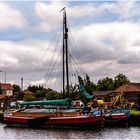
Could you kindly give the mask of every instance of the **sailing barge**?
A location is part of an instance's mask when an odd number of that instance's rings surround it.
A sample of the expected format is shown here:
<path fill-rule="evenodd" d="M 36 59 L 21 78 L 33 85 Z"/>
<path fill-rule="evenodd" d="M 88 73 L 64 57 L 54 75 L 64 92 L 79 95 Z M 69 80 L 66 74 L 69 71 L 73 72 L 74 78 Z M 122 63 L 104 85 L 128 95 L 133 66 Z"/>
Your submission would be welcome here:
<path fill-rule="evenodd" d="M 22 102 L 21 105 L 51 105 L 49 109 L 49 107 L 45 108 L 36 108 L 24 109 L 18 110 L 10 114 L 6 113 L 4 115 L 4 121 L 7 125 L 11 126 L 15 125 L 13 126 L 21 125 L 31 127 L 84 127 L 91 127 L 102 125 L 104 122 L 104 118 L 101 114 L 99 115 L 87 114 L 83 114 L 83 109 L 76 109 L 70 108 L 72 109 L 64 108 L 64 105 L 67 106 L 69 105 L 69 99 L 62 99 L 60 100 L 54 100 L 38 101 Z M 53 107 L 56 106 L 56 108 Z M 58 107 L 59 105 L 59 109 Z"/>

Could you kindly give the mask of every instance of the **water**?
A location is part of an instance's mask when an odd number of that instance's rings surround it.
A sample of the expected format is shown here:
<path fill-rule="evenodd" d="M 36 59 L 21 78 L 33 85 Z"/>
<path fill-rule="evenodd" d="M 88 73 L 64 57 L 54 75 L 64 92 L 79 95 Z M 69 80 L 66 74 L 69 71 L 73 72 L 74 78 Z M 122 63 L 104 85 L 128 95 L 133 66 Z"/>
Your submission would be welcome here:
<path fill-rule="evenodd" d="M 63 129 L 38 129 L 20 128 L 8 127 L 5 125 L 1 123 L 0 124 L 0 139 L 139 139 L 140 137 L 140 127 L 120 127 L 115 128 L 115 127 L 95 129 L 96 128 L 89 130 L 81 130 Z"/>

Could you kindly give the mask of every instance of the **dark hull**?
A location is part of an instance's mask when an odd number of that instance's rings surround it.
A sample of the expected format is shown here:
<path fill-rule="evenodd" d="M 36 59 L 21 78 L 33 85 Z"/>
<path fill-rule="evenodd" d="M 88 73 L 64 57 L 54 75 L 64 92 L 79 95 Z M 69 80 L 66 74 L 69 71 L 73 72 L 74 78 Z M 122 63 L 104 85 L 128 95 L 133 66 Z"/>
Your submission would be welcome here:
<path fill-rule="evenodd" d="M 21 125 L 31 127 L 42 127 L 40 126 L 45 125 L 43 124 L 49 120 L 49 116 L 35 117 L 18 117 L 10 116 L 6 115 L 5 117 L 4 115 L 4 123 L 5 123 L 9 126 L 14 125 L 12 126 L 16 126 L 17 124 L 17 126 Z"/>
<path fill-rule="evenodd" d="M 109 116 L 105 116 L 105 126 L 123 126 L 131 124 L 130 123 L 130 118 L 126 115 L 111 115 Z"/>
<path fill-rule="evenodd" d="M 53 127 L 71 127 L 69 128 L 73 127 L 71 128 L 84 127 L 82 128 L 87 127 L 85 128 L 90 127 L 102 126 L 104 122 L 103 117 L 101 116 L 95 117 L 97 116 L 78 116 L 76 117 L 64 117 L 60 118 L 62 117 L 58 118 L 57 117 L 55 118 L 49 118 L 51 119 L 47 122 L 46 122 L 45 126 L 48 127 L 48 126 Z"/>
<path fill-rule="evenodd" d="M 65 117 L 42 117 L 32 118 L 32 119 L 28 117 L 21 117 L 9 116 L 5 116 L 4 118 L 4 122 L 9 126 L 19 126 L 36 127 L 50 127 L 69 128 L 76 128 L 81 127 L 85 128 L 89 127 L 102 126 L 104 122 L 104 120 L 102 116 L 92 116 L 80 115 L 82 116 Z"/>
<path fill-rule="evenodd" d="M 140 115 L 132 114 L 131 115 L 131 121 L 130 119 L 131 125 L 136 126 L 140 126 Z"/>

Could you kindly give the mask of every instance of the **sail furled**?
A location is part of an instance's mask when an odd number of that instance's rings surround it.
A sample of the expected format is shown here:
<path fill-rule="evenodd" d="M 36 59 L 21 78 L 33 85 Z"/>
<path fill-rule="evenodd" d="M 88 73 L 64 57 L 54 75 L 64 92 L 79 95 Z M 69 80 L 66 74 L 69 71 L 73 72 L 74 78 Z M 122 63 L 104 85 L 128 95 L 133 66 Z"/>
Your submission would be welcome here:
<path fill-rule="evenodd" d="M 95 96 L 91 96 L 85 89 L 83 81 L 81 77 L 79 75 L 78 77 L 79 85 L 80 91 L 81 91 L 83 95 L 88 101 L 93 99 L 94 97 Z"/>
<path fill-rule="evenodd" d="M 18 104 L 22 105 L 48 105 L 61 106 L 66 106 L 70 105 L 70 98 L 65 99 L 53 100 L 46 100 L 32 101 L 25 101 Z"/>

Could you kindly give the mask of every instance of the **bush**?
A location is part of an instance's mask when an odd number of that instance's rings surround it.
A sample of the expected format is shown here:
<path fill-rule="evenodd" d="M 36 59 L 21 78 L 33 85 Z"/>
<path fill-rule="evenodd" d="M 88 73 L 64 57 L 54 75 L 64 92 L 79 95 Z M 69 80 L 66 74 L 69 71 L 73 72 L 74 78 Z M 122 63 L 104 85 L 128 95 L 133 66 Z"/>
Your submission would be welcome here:
<path fill-rule="evenodd" d="M 25 94 L 23 99 L 25 100 L 23 101 L 32 101 L 36 100 L 36 97 L 32 95 L 26 94 Z"/>

